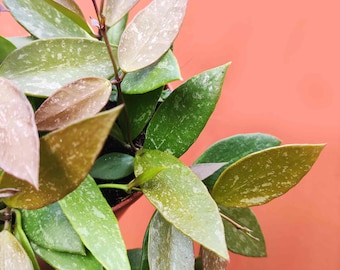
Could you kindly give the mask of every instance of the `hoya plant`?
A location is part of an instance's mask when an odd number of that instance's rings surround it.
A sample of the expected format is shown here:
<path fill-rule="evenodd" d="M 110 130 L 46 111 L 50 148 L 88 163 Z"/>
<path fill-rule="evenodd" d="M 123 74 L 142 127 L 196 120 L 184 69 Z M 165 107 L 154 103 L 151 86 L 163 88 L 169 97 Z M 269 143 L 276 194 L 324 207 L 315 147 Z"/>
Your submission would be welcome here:
<path fill-rule="evenodd" d="M 209 147 L 190 166 L 179 159 L 195 141 L 206 124 L 218 101 L 229 63 L 210 69 L 189 79 L 173 90 L 170 83 L 181 79 L 180 69 L 172 48 L 186 12 L 187 0 L 153 0 L 133 18 L 128 19 L 128 14 L 138 0 L 124 0 L 88 1 L 98 17 L 87 20 L 74 0 L 5 0 L 0 12 L 8 12 L 29 32 L 31 36 L 11 38 L 0 37 L 0 169 L 1 229 L 0 236 L 0 269 L 40 269 L 39 257 L 56 269 L 136 269 L 225 269 L 229 258 L 229 251 L 247 256 L 266 256 L 265 241 L 259 225 L 250 207 L 264 204 L 284 194 L 298 183 L 311 168 L 321 152 L 323 145 L 296 144 L 280 146 L 280 140 L 268 134 L 239 134 L 219 141 Z M 145 196 L 156 209 L 147 229 L 141 249 L 127 250 L 123 241 L 113 207 L 128 196 Z M 193 242 L 201 248 L 199 254 L 194 253 Z"/>

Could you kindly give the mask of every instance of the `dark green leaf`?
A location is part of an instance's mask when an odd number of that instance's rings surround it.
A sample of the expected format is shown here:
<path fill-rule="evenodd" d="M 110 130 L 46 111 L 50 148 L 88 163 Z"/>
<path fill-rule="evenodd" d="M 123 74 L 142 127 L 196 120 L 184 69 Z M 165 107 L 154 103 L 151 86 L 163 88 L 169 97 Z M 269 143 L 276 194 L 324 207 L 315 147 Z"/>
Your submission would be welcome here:
<path fill-rule="evenodd" d="M 137 71 L 129 73 L 125 76 L 123 81 L 121 85 L 123 93 L 128 94 L 142 94 L 156 89 L 165 85 L 170 82 L 181 79 L 180 70 L 178 65 L 177 60 L 170 49 L 159 61 L 152 65 Z"/>
<path fill-rule="evenodd" d="M 138 70 L 150 65 L 157 61 L 163 55 L 168 51 L 177 35 L 185 15 L 187 0 L 175 0 L 171 1 L 163 0 L 153 0 L 148 6 L 138 13 L 126 28 L 121 37 L 118 49 L 118 57 L 121 68 L 126 72 L 130 72 Z"/>
<path fill-rule="evenodd" d="M 92 177 L 105 180 L 115 180 L 123 178 L 129 175 L 134 172 L 133 171 L 134 157 L 123 153 L 114 152 L 112 153 L 106 154 L 97 159 L 93 167 L 92 168 L 90 173 Z"/>
<path fill-rule="evenodd" d="M 102 42 L 92 40 L 76 38 L 55 38 L 57 39 L 40 40 L 33 42 L 28 45 L 16 50 L 8 57 L 5 60 L 0 67 L 0 75 L 11 80 L 26 94 L 40 96 L 48 96 L 55 92 L 56 90 L 69 83 L 84 77 L 99 77 L 110 78 L 113 73 L 112 64 L 108 55 L 106 45 Z"/>
<path fill-rule="evenodd" d="M 0 184 L 0 188 L 15 188 L 21 190 L 17 194 L 3 200 L 7 205 L 15 208 L 34 209 L 43 207 L 60 199 L 75 189 L 83 180 L 89 172 L 107 137 L 113 123 L 119 114 L 122 107 L 120 106 L 110 110 L 100 113 L 93 117 L 86 119 L 45 135 L 40 140 L 40 153 L 39 190 L 34 189 L 31 185 L 16 178 L 6 173 L 1 175 Z"/>
<path fill-rule="evenodd" d="M 144 235 L 142 246 L 142 250 L 141 259 L 139 270 L 148 270 L 150 269 L 148 259 L 148 247 L 149 233 L 150 221 L 148 225 L 148 226 Z"/>
<path fill-rule="evenodd" d="M 225 232 L 226 240 L 228 244 L 228 249 L 233 252 L 239 254 L 246 256 L 258 257 L 262 257 L 266 256 L 266 251 L 265 240 L 260 227 L 255 216 L 249 208 L 229 208 L 220 206 L 220 212 L 240 225 L 247 228 L 253 232 L 250 232 L 251 236 L 247 235 L 246 233 L 239 229 L 238 229 L 227 220 L 223 218 L 223 223 L 225 228 Z"/>
<path fill-rule="evenodd" d="M 105 2 L 106 4 L 104 10 L 104 14 L 106 19 L 105 23 L 107 26 L 111 26 L 115 24 L 129 12 L 135 5 L 139 0 L 106 0 Z"/>
<path fill-rule="evenodd" d="M 283 145 L 285 146 L 274 147 L 251 154 L 234 163 L 223 172 L 215 184 L 212 191 L 212 195 L 214 199 L 218 204 L 229 207 L 246 207 L 263 204 L 270 201 L 275 198 L 282 195 L 297 184 L 310 169 L 318 157 L 324 145 Z"/>
<path fill-rule="evenodd" d="M 194 256 L 193 243 L 191 239 L 184 235 L 171 224 L 167 221 L 158 213 L 157 211 L 150 222 L 148 246 L 148 258 L 150 270 L 167 269 L 173 269 L 190 270 L 194 268 Z"/>
<path fill-rule="evenodd" d="M 38 38 L 43 39 L 54 37 L 90 37 L 87 32 L 69 18 L 45 1 L 37 0 L 3 0 L 4 3 L 10 11 L 14 18 L 29 32 L 34 36 Z"/>
<path fill-rule="evenodd" d="M 222 167 L 218 170 L 211 176 L 204 180 L 204 183 L 211 189 L 220 175 L 225 169 L 238 160 L 243 157 L 249 154 L 271 147 L 277 146 L 281 143 L 279 139 L 270 135 L 258 133 L 249 134 L 240 134 L 230 137 L 226 138 L 215 143 L 208 148 L 195 162 L 195 164 L 218 162 L 226 162 L 226 165 Z"/>
<path fill-rule="evenodd" d="M 150 169 L 158 167 L 167 167 L 168 169 L 162 171 L 157 174 L 154 179 L 147 182 L 141 187 L 144 194 L 163 216 L 167 220 L 172 224 L 180 231 L 195 241 L 212 250 L 224 258 L 228 258 L 222 222 L 216 205 L 204 185 L 189 168 L 182 163 L 176 158 L 166 153 L 156 150 L 148 150 L 144 149 L 136 153 L 135 162 L 135 175 L 137 176 Z"/>
<path fill-rule="evenodd" d="M 11 42 L 7 39 L 1 36 L 0 37 L 0 63 L 13 51 L 16 49 L 16 46 Z"/>
<path fill-rule="evenodd" d="M 85 250 L 81 240 L 64 214 L 58 203 L 54 203 L 39 209 L 33 210 L 22 210 L 23 228 L 29 240 L 42 247 L 56 251 L 72 253 L 83 255 L 85 254 Z"/>
<path fill-rule="evenodd" d="M 83 255 L 61 252 L 52 250 L 41 247 L 32 242 L 32 246 L 35 252 L 42 258 L 50 265 L 54 267 L 55 269 L 70 270 L 82 269 L 83 270 L 103 270 L 103 267 L 101 265 L 88 250 L 86 256 L 81 256 Z"/>
<path fill-rule="evenodd" d="M 0 133 L 0 167 L 3 171 L 16 177 L 21 181 L 26 181 L 28 184 L 37 189 L 39 185 L 39 138 L 37 129 L 34 118 L 34 113 L 28 100 L 12 82 L 0 77 L 0 120 L 1 124 Z M 7 186 L 7 188 L 17 188 L 13 186 Z"/>
<path fill-rule="evenodd" d="M 75 230 L 82 240 L 84 244 L 91 252 L 94 256 L 107 270 L 130 269 L 129 263 L 125 246 L 120 231 L 117 220 L 113 213 L 111 208 L 108 204 L 95 182 L 89 175 L 76 190 L 61 200 L 60 199 L 59 203 Z"/>
<path fill-rule="evenodd" d="M 210 116 L 214 109 L 219 98 L 226 71 L 229 65 L 227 64 L 222 66 L 209 70 L 192 78 L 175 90 L 161 105 L 151 120 L 146 132 L 145 148 L 156 149 L 170 153 L 177 157 L 181 156 L 194 142 L 206 124 Z"/>
<path fill-rule="evenodd" d="M 129 263 L 130 261 L 131 270 L 140 270 L 140 266 L 142 251 L 142 249 L 129 249 L 127 255 L 128 253 Z"/>

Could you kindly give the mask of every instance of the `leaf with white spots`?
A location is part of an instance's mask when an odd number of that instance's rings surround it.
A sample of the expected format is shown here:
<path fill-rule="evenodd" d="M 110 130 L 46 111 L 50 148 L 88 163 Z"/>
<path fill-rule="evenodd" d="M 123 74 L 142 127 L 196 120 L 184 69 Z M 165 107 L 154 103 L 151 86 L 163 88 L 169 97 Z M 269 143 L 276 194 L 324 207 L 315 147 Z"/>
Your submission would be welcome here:
<path fill-rule="evenodd" d="M 171 82 L 177 80 L 181 79 L 180 71 L 177 60 L 170 49 L 159 61 L 152 65 L 140 70 L 126 74 L 123 81 L 121 85 L 123 94 L 142 94 L 154 90 Z"/>
<path fill-rule="evenodd" d="M 152 168 L 163 167 L 168 168 L 161 171 L 152 179 L 141 186 L 143 192 L 149 201 L 154 205 L 164 218 L 185 235 L 228 260 L 228 255 L 224 235 L 224 230 L 222 222 L 217 206 L 204 185 L 189 168 L 176 158 L 166 153 L 156 150 L 151 150 L 141 149 L 137 154 L 135 158 L 135 175 L 138 176 Z"/>
<path fill-rule="evenodd" d="M 24 181 L 38 189 L 39 185 L 39 138 L 37 128 L 34 119 L 34 112 L 29 102 L 22 92 L 11 82 L 3 78 L 0 78 L 0 150 L 0 168 L 5 172 Z"/>
<path fill-rule="evenodd" d="M 22 226 L 29 240 L 42 247 L 56 251 L 72 253 L 83 255 L 85 254 L 85 250 L 84 246 L 60 207 L 58 203 L 54 203 L 39 209 L 33 210 L 22 210 Z"/>
<path fill-rule="evenodd" d="M 194 269 L 194 262 L 195 264 L 193 244 L 191 239 L 184 235 L 171 224 L 163 218 L 159 212 L 156 212 L 150 221 L 148 247 L 148 258 L 150 270 L 167 269 L 173 269 L 190 270 Z"/>
<path fill-rule="evenodd" d="M 0 233 L 0 269 L 6 269 L 13 270 L 11 269 L 29 270 L 33 270 L 33 266 L 32 263 L 24 249 L 20 244 L 13 234 L 6 230 L 2 230 Z"/>
<path fill-rule="evenodd" d="M 228 244 L 228 249 L 234 253 L 240 254 L 244 256 L 259 257 L 266 257 L 266 249 L 265 240 L 259 224 L 255 216 L 252 211 L 248 208 L 230 208 L 222 206 L 219 206 L 221 214 L 232 220 L 241 226 L 250 230 L 251 230 L 250 235 L 248 235 L 243 231 L 237 228 L 227 220 L 228 219 L 223 218 L 223 222 L 225 229 L 225 234 L 226 240 Z"/>
<path fill-rule="evenodd" d="M 118 49 L 118 57 L 121 68 L 126 72 L 130 72 L 138 70 L 150 65 L 157 61 L 163 55 L 169 50 L 179 31 L 184 18 L 187 4 L 187 0 L 174 0 L 170 1 L 166 0 L 153 0 L 148 6 L 138 13 L 126 28 L 122 35 Z"/>
<path fill-rule="evenodd" d="M 234 163 L 222 173 L 212 189 L 212 196 L 218 204 L 229 207 L 247 207 L 264 204 L 284 194 L 297 184 L 308 172 L 318 157 L 325 145 L 284 145 L 270 148 L 248 155 Z"/>
<path fill-rule="evenodd" d="M 49 96 L 58 89 L 67 84 L 84 77 L 97 77 L 110 78 L 113 74 L 112 64 L 108 55 L 105 43 L 99 41 L 79 38 L 57 38 L 55 39 L 41 40 L 35 41 L 15 51 L 8 57 L 3 62 L 0 66 L 0 75 L 12 81 L 26 94 L 38 96 Z"/>
<path fill-rule="evenodd" d="M 119 228 L 118 222 L 111 209 L 95 182 L 89 175 L 76 190 L 61 200 L 59 203 L 65 214 L 80 237 L 87 248 L 94 256 L 106 269 L 111 270 L 121 269 L 120 270 L 130 269 L 127 253 Z"/>
<path fill-rule="evenodd" d="M 44 101 L 35 113 L 35 119 L 38 129 L 50 131 L 63 127 L 73 122 L 81 120 L 94 115 L 100 111 L 105 105 L 109 99 L 112 89 L 110 81 L 103 78 L 89 77 L 87 78 L 83 78 L 66 85 L 55 92 Z"/>
<path fill-rule="evenodd" d="M 90 35 L 81 27 L 72 20 L 57 9 L 45 1 L 37 0 L 4 0 L 3 2 L 10 11 L 12 15 L 17 21 L 20 24 L 30 33 L 34 36 L 41 39 L 56 37 L 85 37 L 90 38 Z"/>
<path fill-rule="evenodd" d="M 94 116 L 72 124 L 63 128 L 50 133 L 40 138 L 40 158 L 39 185 L 39 190 L 35 190 L 32 186 L 6 173 L 2 174 L 0 180 L 0 189 L 9 187 L 21 190 L 13 196 L 2 200 L 10 207 L 28 209 L 34 209 L 42 207 L 54 202 L 62 198 L 74 190 L 83 180 L 88 174 L 104 144 L 114 122 L 120 112 L 122 107 L 121 106 L 98 114 Z"/>
<path fill-rule="evenodd" d="M 136 5 L 139 0 L 106 0 L 104 9 L 103 13 L 104 13 L 106 19 L 105 24 L 110 27 L 115 24 L 123 17 Z"/>
<path fill-rule="evenodd" d="M 181 156 L 195 141 L 205 126 L 216 105 L 220 95 L 226 72 L 229 64 L 228 64 L 206 71 L 193 77 L 173 91 L 167 99 L 160 106 L 151 120 L 146 131 L 145 148 L 152 149 L 156 149 L 167 152 L 177 157 Z"/>

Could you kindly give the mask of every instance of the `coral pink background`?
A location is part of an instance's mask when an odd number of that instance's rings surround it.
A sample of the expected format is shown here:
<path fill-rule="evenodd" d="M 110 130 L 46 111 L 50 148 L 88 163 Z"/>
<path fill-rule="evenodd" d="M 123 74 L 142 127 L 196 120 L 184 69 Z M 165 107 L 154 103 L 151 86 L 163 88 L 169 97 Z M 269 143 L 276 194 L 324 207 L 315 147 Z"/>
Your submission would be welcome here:
<path fill-rule="evenodd" d="M 259 269 L 264 270 L 299 270 L 340 269 L 340 182 L 340 124 L 339 120 L 340 106 L 339 76 L 340 48 L 339 30 L 340 22 L 338 1 L 332 0 L 316 1 L 298 0 L 274 1 L 266 0 L 224 1 L 216 0 L 204 1 L 190 0 L 182 31 L 175 44 L 175 50 L 185 79 L 206 69 L 232 61 L 233 63 L 228 72 L 222 97 L 209 123 L 197 142 L 183 158 L 186 163 L 190 163 L 209 145 L 217 140 L 238 133 L 255 132 L 269 133 L 282 139 L 283 143 L 328 143 L 312 170 L 299 185 L 284 196 L 266 205 L 254 208 L 266 238 L 268 253 L 268 258 L 248 258 L 232 255 L 229 270 Z M 122 230 L 128 247 L 140 247 L 145 227 L 153 209 L 145 199 L 141 199 L 121 218 Z M 24 32 L 10 19 L 9 14 L 1 13 L 0 18 L 0 35 L 19 35 Z M 78 1 L 85 9 L 85 13 L 90 15 L 90 1 Z M 142 1 L 138 5 L 139 9 L 149 1 Z"/>

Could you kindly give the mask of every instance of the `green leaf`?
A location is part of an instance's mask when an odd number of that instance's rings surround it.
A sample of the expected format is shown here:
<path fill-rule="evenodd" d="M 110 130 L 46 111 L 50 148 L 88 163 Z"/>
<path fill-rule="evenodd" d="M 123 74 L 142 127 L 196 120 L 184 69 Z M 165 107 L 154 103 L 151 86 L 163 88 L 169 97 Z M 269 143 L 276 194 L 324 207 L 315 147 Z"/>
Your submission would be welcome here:
<path fill-rule="evenodd" d="M 83 78 L 66 85 L 55 92 L 44 101 L 35 113 L 35 120 L 39 130 L 45 130 L 49 131 L 64 127 L 72 123 L 92 116 L 99 112 L 104 107 L 108 101 L 111 93 L 111 84 L 109 80 L 103 78 L 91 77 Z"/>
<path fill-rule="evenodd" d="M 194 253 L 192 240 L 185 236 L 159 214 L 159 212 L 156 212 L 151 221 L 149 231 L 148 259 L 150 267 L 150 270 L 167 269 L 173 269 L 190 270 L 194 268 Z"/>
<path fill-rule="evenodd" d="M 39 138 L 37 128 L 34 119 L 34 113 L 30 104 L 26 97 L 20 92 L 16 86 L 9 81 L 3 78 L 0 78 L 0 121 L 1 125 L 0 132 L 0 167 L 5 172 L 25 181 L 30 185 L 32 185 L 37 189 L 39 185 L 38 175 L 39 171 Z"/>
<path fill-rule="evenodd" d="M 187 0 L 175 0 L 171 1 L 163 0 L 153 0 L 148 6 L 138 13 L 126 28 L 121 37 L 121 40 L 118 49 L 118 57 L 120 65 L 123 71 L 128 72 L 136 71 L 152 64 L 158 60 L 164 54 L 169 50 L 179 31 L 186 11 Z"/>
<path fill-rule="evenodd" d="M 132 249 L 128 250 L 128 256 L 131 268 L 131 270 L 140 270 L 140 264 L 142 252 L 142 249 L 138 248 L 136 249 Z"/>
<path fill-rule="evenodd" d="M 228 64 L 209 70 L 194 77 L 189 80 L 176 89 L 161 105 L 151 120 L 146 132 L 145 148 L 156 149 L 170 153 L 177 157 L 181 156 L 194 142 L 206 124 L 210 116 L 214 109 L 219 98 L 226 71 L 229 65 Z"/>
<path fill-rule="evenodd" d="M 123 32 L 126 27 L 127 21 L 128 19 L 128 15 L 126 15 L 123 17 L 116 23 L 111 27 L 108 29 L 107 33 L 108 39 L 111 45 L 112 44 L 118 46 L 119 42 L 120 42 L 121 36 Z"/>
<path fill-rule="evenodd" d="M 148 150 L 144 149 L 137 152 L 135 159 L 135 175 L 137 176 L 150 169 L 158 167 L 167 167 L 168 169 L 162 171 L 157 174 L 154 179 L 147 182 L 142 186 L 142 190 L 147 198 L 157 209 L 163 216 L 168 221 L 180 231 L 191 238 L 191 239 L 212 250 L 221 256 L 227 259 L 228 257 L 224 235 L 224 231 L 221 219 L 216 205 L 204 185 L 187 166 L 182 163 L 176 158 L 166 153 L 156 150 Z"/>
<path fill-rule="evenodd" d="M 177 60 L 170 49 L 159 61 L 152 65 L 137 71 L 129 73 L 125 76 L 123 81 L 121 85 L 123 93 L 128 94 L 142 94 L 156 89 L 160 87 L 165 85 L 170 82 L 181 79 L 180 70 L 178 65 Z"/>
<path fill-rule="evenodd" d="M 240 134 L 223 139 L 215 143 L 208 148 L 195 162 L 195 164 L 210 163 L 217 163 L 226 162 L 226 165 L 222 167 L 209 177 L 203 181 L 211 189 L 215 183 L 220 175 L 225 169 L 238 160 L 243 157 L 249 154 L 272 147 L 280 145 L 281 141 L 275 137 L 266 134 L 258 133 L 251 133 L 249 134 Z"/>
<path fill-rule="evenodd" d="M 92 177 L 104 180 L 117 180 L 125 177 L 133 173 L 134 157 L 130 155 L 122 153 L 114 152 L 112 153 L 106 154 L 98 158 L 95 163 L 90 172 Z"/>
<path fill-rule="evenodd" d="M 19 36 L 17 37 L 9 37 L 7 38 L 10 42 L 14 44 L 16 48 L 20 48 L 29 44 L 36 40 L 37 39 L 31 36 Z"/>
<path fill-rule="evenodd" d="M 37 0 L 4 0 L 3 2 L 10 11 L 12 15 L 17 21 L 20 24 L 29 32 L 34 36 L 38 38 L 43 39 L 54 37 L 85 37 L 89 38 L 90 36 L 87 32 L 69 18 L 45 1 Z"/>
<path fill-rule="evenodd" d="M 212 191 L 212 196 L 217 203 L 228 207 L 246 207 L 263 204 L 273 199 L 282 195 L 297 184 L 310 169 L 318 157 L 324 145 L 283 145 L 285 146 L 274 147 L 251 154 L 234 163 L 223 172 L 215 184 Z"/>
<path fill-rule="evenodd" d="M 29 241 L 27 237 L 22 228 L 22 224 L 21 213 L 19 210 L 14 210 L 15 214 L 15 224 L 13 233 L 16 238 L 22 246 L 30 259 L 32 263 L 34 270 L 40 270 L 40 268 L 37 260 L 33 250 Z"/>
<path fill-rule="evenodd" d="M 49 96 L 64 85 L 85 77 L 101 77 L 110 78 L 113 73 L 112 64 L 108 55 L 106 45 L 102 42 L 92 40 L 76 38 L 55 38 L 57 39 L 39 40 L 31 43 L 13 52 L 0 66 L 0 75 L 11 80 L 24 92 L 30 95 L 45 96 Z"/>
<path fill-rule="evenodd" d="M 16 238 L 7 230 L 0 231 L 0 269 L 11 269 L 30 270 L 34 270 L 32 263 L 27 254 Z"/>
<path fill-rule="evenodd" d="M 106 3 L 104 10 L 104 14 L 106 19 L 105 24 L 110 27 L 111 26 L 115 24 L 129 12 L 136 4 L 139 0 L 108 0 L 104 3 Z"/>
<path fill-rule="evenodd" d="M 59 202 L 61 207 L 85 245 L 99 262 L 108 270 L 114 270 L 118 269 L 122 270 L 130 268 L 126 250 L 119 228 L 118 223 L 113 213 L 111 208 L 107 203 L 101 192 L 92 178 L 89 175 L 78 188 Z"/>
<path fill-rule="evenodd" d="M 57 10 L 63 14 L 65 16 L 70 19 L 76 24 L 92 36 L 94 36 L 93 30 L 92 29 L 87 22 L 81 10 L 75 1 L 71 0 L 45 0 L 46 2 L 52 6 Z"/>
<path fill-rule="evenodd" d="M 145 171 L 141 174 L 139 175 L 132 181 L 128 184 L 128 190 L 130 190 L 134 187 L 138 187 L 153 179 L 157 174 L 166 169 L 168 169 L 165 167 L 153 167 L 155 168 L 151 168 Z"/>
<path fill-rule="evenodd" d="M 207 249 L 203 247 L 200 248 L 201 264 L 202 270 L 212 270 L 210 269 L 217 270 L 225 270 L 227 267 L 227 261 L 216 254 Z"/>
<path fill-rule="evenodd" d="M 125 104 L 129 119 L 127 120 L 125 114 L 121 114 L 118 121 L 123 132 L 126 138 L 128 138 L 128 132 L 127 121 L 130 121 L 130 135 L 133 140 L 140 135 L 152 116 L 155 111 L 162 89 L 160 88 L 157 90 L 143 94 L 131 95 L 124 95 Z"/>
<path fill-rule="evenodd" d="M 83 180 L 87 175 L 91 168 L 97 156 L 101 150 L 113 123 L 123 107 L 119 106 L 111 110 L 106 111 L 48 134 L 44 136 L 40 139 L 40 153 L 39 190 L 35 190 L 31 185 L 27 184 L 6 173 L 2 174 L 0 181 L 0 188 L 12 187 L 21 190 L 17 194 L 3 200 L 7 205 L 14 208 L 35 209 L 45 206 L 58 200 L 74 190 Z"/>
<path fill-rule="evenodd" d="M 240 225 L 247 228 L 253 232 L 249 233 L 254 237 L 251 237 L 241 230 L 237 228 L 224 218 L 223 222 L 225 229 L 225 236 L 228 243 L 228 249 L 233 252 L 239 254 L 246 256 L 257 257 L 263 257 L 267 255 L 266 252 L 265 240 L 260 227 L 256 218 L 256 217 L 249 208 L 229 208 L 220 206 L 220 212 Z"/>
<path fill-rule="evenodd" d="M 87 251 L 86 256 L 76 254 L 61 252 L 43 248 L 32 242 L 32 246 L 37 255 L 42 258 L 50 265 L 54 267 L 55 269 L 70 270 L 80 269 L 85 270 L 103 270 L 103 267 L 101 265 L 91 253 Z"/>
<path fill-rule="evenodd" d="M 149 234 L 150 222 L 149 222 L 148 226 L 144 235 L 142 246 L 142 251 L 140 265 L 139 270 L 149 270 L 148 253 L 148 248 Z"/>
<path fill-rule="evenodd" d="M 33 210 L 22 210 L 23 224 L 23 228 L 29 240 L 42 247 L 56 251 L 73 253 L 83 255 L 85 254 L 85 249 L 79 237 L 76 233 L 61 209 L 58 203 L 54 203 L 39 209 Z"/>
<path fill-rule="evenodd" d="M 0 63 L 13 51 L 16 49 L 16 46 L 11 42 L 7 39 L 1 36 L 0 37 Z"/>

